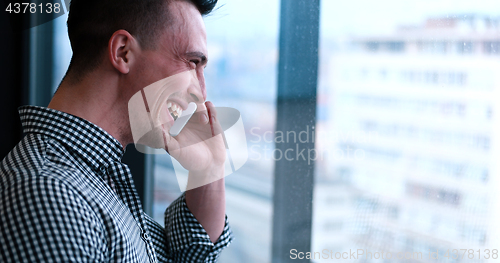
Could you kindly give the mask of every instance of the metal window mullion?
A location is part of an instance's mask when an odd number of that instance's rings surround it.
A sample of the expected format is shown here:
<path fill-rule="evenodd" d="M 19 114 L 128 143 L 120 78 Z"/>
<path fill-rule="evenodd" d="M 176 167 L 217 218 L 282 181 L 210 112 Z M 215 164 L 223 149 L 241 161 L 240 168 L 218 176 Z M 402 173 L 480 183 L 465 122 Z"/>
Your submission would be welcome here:
<path fill-rule="evenodd" d="M 138 151 L 133 144 L 132 144 L 127 147 L 126 152 L 122 160 L 128 166 L 131 171 L 136 189 L 142 204 L 144 212 L 149 215 L 153 216 L 154 188 L 154 154 L 145 154 Z"/>
<path fill-rule="evenodd" d="M 54 40 L 54 25 L 53 21 L 52 21 L 30 28 L 29 32 L 29 104 L 47 107 L 52 97 L 53 84 L 54 56 L 53 50 Z M 38 14 L 36 13 L 30 15 L 31 23 L 35 23 Z"/>
<path fill-rule="evenodd" d="M 286 135 L 288 131 L 297 135 L 301 132 L 309 132 L 309 139 L 301 141 L 286 140 L 275 144 L 275 153 L 283 156 L 275 156 L 274 202 L 272 249 L 272 262 L 294 262 L 298 260 L 291 258 L 290 250 L 295 249 L 299 252 L 311 251 L 312 204 L 314 175 L 314 162 L 307 155 L 309 151 L 315 149 L 312 133 L 316 122 L 316 95 L 318 71 L 319 10 L 320 0 L 282 0 L 281 5 L 278 80 L 277 117 L 276 130 Z M 283 155 L 288 149 L 288 156 Z M 309 262 L 310 260 L 305 259 L 302 261 Z"/>

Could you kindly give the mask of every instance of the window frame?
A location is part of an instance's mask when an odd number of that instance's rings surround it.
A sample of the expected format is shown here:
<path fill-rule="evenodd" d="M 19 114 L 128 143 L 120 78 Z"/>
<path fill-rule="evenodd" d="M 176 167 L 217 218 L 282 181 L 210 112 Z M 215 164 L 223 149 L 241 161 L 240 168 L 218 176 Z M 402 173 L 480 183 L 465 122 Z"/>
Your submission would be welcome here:
<path fill-rule="evenodd" d="M 313 129 L 316 124 L 316 104 L 318 73 L 318 59 L 320 0 L 297 0 L 295 1 L 281 1 L 279 51 L 277 108 L 276 131 L 300 133 L 308 128 Z M 312 206 L 315 164 L 308 159 L 298 157 L 290 161 L 285 158 L 276 158 L 274 177 L 272 249 L 272 262 L 293 262 L 290 252 L 293 248 L 300 252 L 310 251 L 311 246 L 312 212 Z M 299 144 L 293 141 L 287 141 L 283 143 L 275 143 L 275 149 L 284 154 L 287 149 L 293 149 L 296 155 Z M 300 143 L 300 149 L 315 149 L 314 140 L 309 139 L 304 143 Z M 306 262 L 310 262 L 310 259 L 302 259 Z"/>

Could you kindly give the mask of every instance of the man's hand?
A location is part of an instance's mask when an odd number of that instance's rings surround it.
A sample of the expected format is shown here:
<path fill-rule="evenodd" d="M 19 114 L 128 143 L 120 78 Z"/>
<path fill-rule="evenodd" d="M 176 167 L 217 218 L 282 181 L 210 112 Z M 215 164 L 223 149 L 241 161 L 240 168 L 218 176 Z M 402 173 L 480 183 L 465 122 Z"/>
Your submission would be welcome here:
<path fill-rule="evenodd" d="M 179 135 L 175 137 L 170 136 L 164 128 L 165 143 L 166 142 L 165 148 L 170 155 L 174 158 L 186 169 L 191 172 L 198 174 L 206 174 L 210 178 L 195 178 L 202 180 L 199 182 L 192 181 L 192 185 L 187 190 L 204 185 L 200 183 L 207 182 L 207 179 L 215 179 L 210 182 L 223 178 L 223 169 L 226 156 L 226 152 L 221 125 L 217 119 L 217 114 L 214 106 L 211 102 L 207 102 L 199 106 L 197 112 L 195 113 Z"/>
<path fill-rule="evenodd" d="M 226 150 L 223 137 L 223 132 L 220 124 L 217 118 L 217 114 L 214 105 L 210 102 L 206 102 L 203 108 L 199 106 L 197 111 L 178 136 L 172 137 L 164 130 L 165 141 L 166 143 L 165 148 L 169 154 L 179 162 L 183 167 L 189 171 L 188 183 L 186 189 L 186 200 L 187 206 L 207 232 L 212 242 L 215 243 L 223 230 L 225 222 L 225 204 L 224 173 L 224 164 L 226 156 Z"/>

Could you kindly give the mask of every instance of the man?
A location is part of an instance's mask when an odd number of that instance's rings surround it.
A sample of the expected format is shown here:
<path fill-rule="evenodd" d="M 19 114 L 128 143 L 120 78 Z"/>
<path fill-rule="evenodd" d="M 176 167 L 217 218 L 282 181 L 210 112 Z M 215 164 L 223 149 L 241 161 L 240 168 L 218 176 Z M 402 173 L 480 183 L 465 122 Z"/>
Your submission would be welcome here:
<path fill-rule="evenodd" d="M 30 106 L 20 107 L 20 114 L 26 136 L 0 164 L 0 262 L 215 262 L 221 250 L 231 242 L 231 236 L 225 215 L 224 165 L 225 150 L 214 105 L 207 101 L 203 72 L 207 60 L 206 37 L 202 16 L 211 12 L 217 0 L 100 0 L 72 0 L 68 21 L 68 31 L 73 51 L 71 64 L 48 108 Z M 121 161 L 126 145 L 133 142 L 127 105 L 131 97 L 148 85 L 187 71 L 194 72 L 199 83 L 173 91 L 165 91 L 181 105 L 194 101 L 198 106 L 198 112 L 190 122 L 191 127 L 182 136 L 172 137 L 168 134 L 169 125 L 162 125 L 165 147 L 188 170 L 190 178 L 221 178 L 186 192 L 170 205 L 165 212 L 165 229 L 143 212 L 128 169 Z M 182 145 L 186 136 L 195 141 L 197 133 L 192 130 L 210 130 L 213 138 L 190 145 Z"/>

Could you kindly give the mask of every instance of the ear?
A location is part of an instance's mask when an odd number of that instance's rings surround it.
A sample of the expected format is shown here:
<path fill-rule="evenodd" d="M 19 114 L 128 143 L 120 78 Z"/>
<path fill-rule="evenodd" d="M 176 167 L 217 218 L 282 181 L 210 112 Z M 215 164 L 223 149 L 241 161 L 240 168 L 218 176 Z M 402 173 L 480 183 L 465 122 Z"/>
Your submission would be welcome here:
<path fill-rule="evenodd" d="M 117 30 L 111 37 L 108 44 L 108 53 L 110 61 L 114 68 L 123 74 L 128 74 L 131 66 L 134 62 L 134 57 L 136 53 L 140 51 L 140 48 L 137 41 L 130 33 L 125 30 Z"/>

